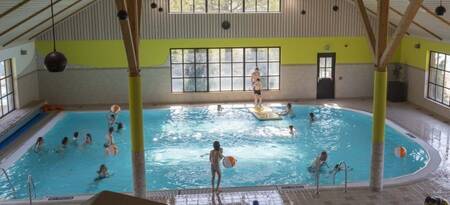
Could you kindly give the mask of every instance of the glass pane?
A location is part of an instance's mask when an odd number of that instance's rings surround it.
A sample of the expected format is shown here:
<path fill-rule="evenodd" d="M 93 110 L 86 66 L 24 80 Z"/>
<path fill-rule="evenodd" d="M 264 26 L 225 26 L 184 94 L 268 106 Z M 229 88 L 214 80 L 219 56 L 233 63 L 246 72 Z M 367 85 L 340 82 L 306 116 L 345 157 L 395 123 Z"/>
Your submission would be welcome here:
<path fill-rule="evenodd" d="M 183 92 L 183 79 L 172 79 L 172 91 L 175 92 Z"/>
<path fill-rule="evenodd" d="M 195 0 L 195 13 L 205 13 L 206 11 L 206 5 L 205 1 L 207 0 Z"/>
<path fill-rule="evenodd" d="M 196 64 L 196 77 L 207 77 L 207 65 L 205 64 Z"/>
<path fill-rule="evenodd" d="M 446 55 L 444 54 L 439 54 L 438 59 L 438 68 L 441 69 L 445 69 L 445 59 Z"/>
<path fill-rule="evenodd" d="M 218 78 L 210 78 L 209 81 L 209 91 L 220 91 L 220 79 Z"/>
<path fill-rule="evenodd" d="M 196 91 L 198 92 L 207 91 L 207 78 L 197 78 L 196 81 L 196 87 L 197 87 Z"/>
<path fill-rule="evenodd" d="M 0 117 L 3 116 L 3 107 L 1 105 L 2 100 L 3 101 L 0 97 Z M 5 110 L 5 112 L 6 112 L 6 111 Z"/>
<path fill-rule="evenodd" d="M 245 75 L 247 76 L 251 76 L 256 67 L 256 63 L 246 63 L 245 66 Z"/>
<path fill-rule="evenodd" d="M 269 63 L 269 75 L 279 75 L 279 63 Z"/>
<path fill-rule="evenodd" d="M 319 63 L 319 67 L 322 68 L 326 66 L 326 58 L 322 58 L 324 57 L 320 58 Z"/>
<path fill-rule="evenodd" d="M 182 57 L 183 59 L 182 50 L 180 49 L 174 49 L 172 50 L 171 51 L 171 62 L 174 63 L 182 63 L 183 61 Z"/>
<path fill-rule="evenodd" d="M 8 100 L 9 112 L 14 110 L 15 105 L 14 104 L 14 94 L 13 96 L 12 94 L 8 96 Z"/>
<path fill-rule="evenodd" d="M 244 63 L 234 63 L 233 66 L 233 76 L 242 76 L 244 75 L 243 64 Z"/>
<path fill-rule="evenodd" d="M 209 53 L 208 60 L 211 64 L 211 62 L 217 63 L 220 62 L 220 50 L 218 49 L 209 49 Z"/>
<path fill-rule="evenodd" d="M 240 78 L 233 78 L 233 90 L 236 91 L 242 91 L 244 86 L 244 78 L 242 77 Z"/>
<path fill-rule="evenodd" d="M 170 8 L 169 8 L 171 13 L 180 13 L 181 11 L 181 0 L 170 0 Z"/>
<path fill-rule="evenodd" d="M 183 63 L 194 63 L 195 61 L 194 52 L 195 54 L 194 49 L 184 49 L 183 51 L 184 57 L 183 61 L 185 62 Z"/>
<path fill-rule="evenodd" d="M 5 76 L 4 61 L 0 61 L 0 78 L 4 78 Z"/>
<path fill-rule="evenodd" d="M 232 0 L 232 12 L 234 13 L 238 13 L 243 12 L 243 0 Z"/>
<path fill-rule="evenodd" d="M 206 63 L 207 61 L 207 50 L 205 49 L 197 49 L 196 52 L 196 57 L 195 59 L 196 63 Z"/>
<path fill-rule="evenodd" d="M 245 0 L 245 12 L 256 12 L 256 0 Z"/>
<path fill-rule="evenodd" d="M 450 89 L 444 89 L 444 96 L 443 103 L 447 105 L 450 105 Z"/>
<path fill-rule="evenodd" d="M 255 62 L 256 60 L 256 49 L 254 48 L 246 48 L 245 51 L 245 60 L 248 62 Z"/>
<path fill-rule="evenodd" d="M 443 98 L 442 100 L 443 94 L 443 88 L 439 86 L 436 86 L 436 101 L 441 102 L 442 102 Z"/>
<path fill-rule="evenodd" d="M 260 71 L 260 76 L 267 76 L 268 74 L 268 65 L 265 61 L 264 63 L 258 63 L 257 65 Z"/>
<path fill-rule="evenodd" d="M 430 74 L 429 78 L 429 82 L 435 83 L 436 81 L 436 69 L 430 68 L 429 76 Z"/>
<path fill-rule="evenodd" d="M 327 57 L 326 63 L 326 67 L 330 68 L 331 66 L 332 68 L 332 58 L 331 57 Z"/>
<path fill-rule="evenodd" d="M 231 75 L 231 64 L 229 63 L 225 63 L 227 64 L 221 64 L 221 76 L 224 77 L 231 77 L 232 73 Z"/>
<path fill-rule="evenodd" d="M 275 90 L 279 89 L 279 77 L 269 77 L 269 89 L 271 90 Z"/>
<path fill-rule="evenodd" d="M 266 48 L 258 48 L 257 51 L 257 57 L 258 61 L 267 61 L 268 57 L 268 49 Z"/>
<path fill-rule="evenodd" d="M 6 88 L 7 86 L 7 92 L 8 94 L 13 92 L 13 86 L 12 77 L 10 77 L 6 79 L 7 84 Z"/>
<path fill-rule="evenodd" d="M 3 114 L 6 114 L 8 111 L 8 105 L 7 107 L 8 103 L 8 100 L 6 96 L 5 97 L 1 99 L 2 108 L 3 112 Z"/>
<path fill-rule="evenodd" d="M 446 71 L 450 71 L 450 55 L 447 55 L 446 62 Z"/>
<path fill-rule="evenodd" d="M 192 13 L 193 11 L 193 0 L 182 0 L 182 12 L 185 13 Z"/>
<path fill-rule="evenodd" d="M 269 60 L 272 61 L 279 61 L 280 54 L 279 53 L 279 48 L 269 48 Z"/>
<path fill-rule="evenodd" d="M 233 62 L 241 62 L 245 61 L 243 59 L 244 49 L 240 48 L 236 48 L 238 49 L 234 49 L 232 50 L 233 56 Z"/>
<path fill-rule="evenodd" d="M 218 13 L 219 11 L 219 0 L 209 0 L 208 3 L 208 13 Z"/>
<path fill-rule="evenodd" d="M 221 78 L 221 90 L 224 91 L 231 91 L 231 78 Z"/>
<path fill-rule="evenodd" d="M 438 70 L 436 70 L 436 84 L 443 86 L 444 75 L 444 71 Z"/>
<path fill-rule="evenodd" d="M 436 68 L 437 67 L 437 63 L 438 59 L 437 61 L 438 56 L 437 53 L 433 52 L 431 52 L 430 57 L 430 66 L 431 66 Z"/>
<path fill-rule="evenodd" d="M 183 65 L 181 64 L 172 64 L 172 77 L 183 77 Z"/>
<path fill-rule="evenodd" d="M 5 96 L 7 92 L 6 89 L 6 79 L 2 79 L 4 80 L 0 80 L 0 92 L 1 90 L 0 95 L 1 93 L 0 97 L 1 97 Z"/>
<path fill-rule="evenodd" d="M 261 77 L 260 79 L 262 84 L 262 88 L 264 89 L 268 89 L 268 78 L 266 77 Z"/>
<path fill-rule="evenodd" d="M 269 12 L 280 12 L 280 0 L 269 0 Z"/>
<path fill-rule="evenodd" d="M 220 64 L 209 64 L 209 77 L 219 77 L 220 75 Z"/>
<path fill-rule="evenodd" d="M 429 84 L 428 88 L 429 90 L 428 89 L 428 94 L 429 98 L 434 99 L 435 99 L 435 86 L 433 84 Z"/>
<path fill-rule="evenodd" d="M 221 55 L 221 60 L 222 64 L 224 62 L 231 62 L 232 54 L 232 49 L 221 49 L 220 53 Z"/>
<path fill-rule="evenodd" d="M 220 0 L 220 13 L 230 13 L 231 11 L 231 0 Z"/>
<path fill-rule="evenodd" d="M 253 86 L 251 81 L 251 77 L 246 77 L 245 80 L 245 90 L 250 91 L 254 90 L 253 89 Z"/>
<path fill-rule="evenodd" d="M 195 90 L 195 78 L 185 78 L 184 81 L 184 91 L 187 92 L 194 92 Z"/>
<path fill-rule="evenodd" d="M 446 88 L 450 88 L 450 72 L 446 72 L 445 77 L 444 83 L 445 81 L 444 85 Z"/>
<path fill-rule="evenodd" d="M 195 77 L 195 73 L 194 64 L 184 64 L 184 77 Z"/>
<path fill-rule="evenodd" d="M 257 0 L 257 11 L 260 12 L 267 12 L 268 10 L 268 4 L 267 6 L 268 0 Z"/>

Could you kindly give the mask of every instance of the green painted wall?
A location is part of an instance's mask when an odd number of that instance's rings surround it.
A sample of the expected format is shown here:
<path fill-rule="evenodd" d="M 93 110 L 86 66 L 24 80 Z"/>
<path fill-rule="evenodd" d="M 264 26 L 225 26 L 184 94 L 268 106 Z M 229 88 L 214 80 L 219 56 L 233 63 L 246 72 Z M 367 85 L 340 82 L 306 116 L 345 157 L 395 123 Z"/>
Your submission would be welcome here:
<path fill-rule="evenodd" d="M 419 38 L 417 37 L 408 36 L 403 38 L 401 48 L 401 56 L 400 61 L 401 63 L 410 65 L 420 69 L 428 69 L 429 51 L 437 51 L 446 53 L 450 53 L 450 43 L 446 43 Z M 420 45 L 420 49 L 415 48 L 415 45 L 419 43 Z"/>
<path fill-rule="evenodd" d="M 316 64 L 317 57 L 317 53 L 322 52 L 336 52 L 337 58 L 337 63 L 346 64 L 372 63 L 372 56 L 369 50 L 367 40 L 363 37 L 324 37 L 320 38 L 279 38 L 257 39 L 189 39 L 157 40 L 141 40 L 140 50 L 141 67 L 150 67 L 164 65 L 168 58 L 170 48 L 192 48 L 215 47 L 248 47 L 281 46 L 281 52 L 282 64 Z M 105 68 L 127 67 L 125 53 L 122 40 L 96 41 L 90 41 L 78 40 L 76 41 L 57 41 L 57 49 L 65 54 L 68 59 L 70 64 L 83 65 L 88 67 Z M 52 50 L 52 45 L 50 41 L 36 41 L 36 47 L 39 54 L 44 55 Z M 394 58 L 393 62 L 398 62 L 401 58 L 399 51 Z M 324 50 L 327 45 L 329 45 L 329 51 Z"/>

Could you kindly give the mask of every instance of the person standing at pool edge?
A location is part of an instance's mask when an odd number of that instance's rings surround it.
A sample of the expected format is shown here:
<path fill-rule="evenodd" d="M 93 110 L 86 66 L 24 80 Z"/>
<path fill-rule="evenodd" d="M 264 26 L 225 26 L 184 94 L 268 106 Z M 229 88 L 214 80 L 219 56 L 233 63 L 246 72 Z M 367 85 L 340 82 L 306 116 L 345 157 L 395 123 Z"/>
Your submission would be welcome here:
<path fill-rule="evenodd" d="M 260 78 L 260 74 L 259 69 L 257 66 L 254 71 L 253 71 L 251 75 L 251 80 L 253 86 L 257 80 L 258 79 Z"/>
<path fill-rule="evenodd" d="M 255 106 L 256 108 L 260 108 L 262 105 L 262 95 L 261 91 L 262 89 L 262 85 L 260 79 L 258 78 L 254 84 L 253 86 L 254 92 L 254 100 Z"/>
<path fill-rule="evenodd" d="M 223 150 L 220 146 L 220 144 L 218 141 L 214 141 L 213 146 L 213 150 L 210 151 L 209 160 L 210 160 L 211 168 L 211 172 L 212 176 L 211 180 L 212 184 L 212 193 L 214 193 L 215 189 L 214 190 L 215 180 L 215 176 L 217 173 L 218 178 L 217 187 L 217 192 L 220 192 L 219 186 L 220 188 L 221 174 L 220 165 L 219 163 L 222 158 L 223 160 Z"/>

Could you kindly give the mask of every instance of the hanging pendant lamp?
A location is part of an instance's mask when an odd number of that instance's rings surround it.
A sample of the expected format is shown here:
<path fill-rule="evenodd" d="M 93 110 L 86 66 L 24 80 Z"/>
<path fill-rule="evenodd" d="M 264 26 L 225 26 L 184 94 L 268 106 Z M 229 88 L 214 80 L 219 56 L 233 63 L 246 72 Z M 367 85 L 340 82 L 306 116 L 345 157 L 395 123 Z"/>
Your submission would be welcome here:
<path fill-rule="evenodd" d="M 442 5 L 442 0 L 440 2 L 440 6 L 436 7 L 435 11 L 436 15 L 441 16 L 443 16 L 445 14 L 446 10 L 447 9 L 443 6 Z"/>
<path fill-rule="evenodd" d="M 46 67 L 49 72 L 60 72 L 64 71 L 67 64 L 67 60 L 63 53 L 56 51 L 55 34 L 54 14 L 53 9 L 53 0 L 51 0 L 51 7 L 52 23 L 52 27 L 53 47 L 53 52 L 50 53 L 46 55 L 44 62 L 45 67 Z"/>

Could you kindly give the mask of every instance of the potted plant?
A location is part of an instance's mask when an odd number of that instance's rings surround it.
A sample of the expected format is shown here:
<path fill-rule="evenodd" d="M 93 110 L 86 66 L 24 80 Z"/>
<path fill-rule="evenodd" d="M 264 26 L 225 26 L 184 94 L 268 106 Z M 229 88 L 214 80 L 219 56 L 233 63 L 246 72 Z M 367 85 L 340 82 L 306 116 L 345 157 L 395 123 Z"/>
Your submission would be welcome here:
<path fill-rule="evenodd" d="M 405 80 L 405 72 L 401 64 L 395 64 L 391 72 L 392 76 L 388 83 L 388 100 L 392 102 L 402 102 L 407 101 L 407 83 Z"/>

